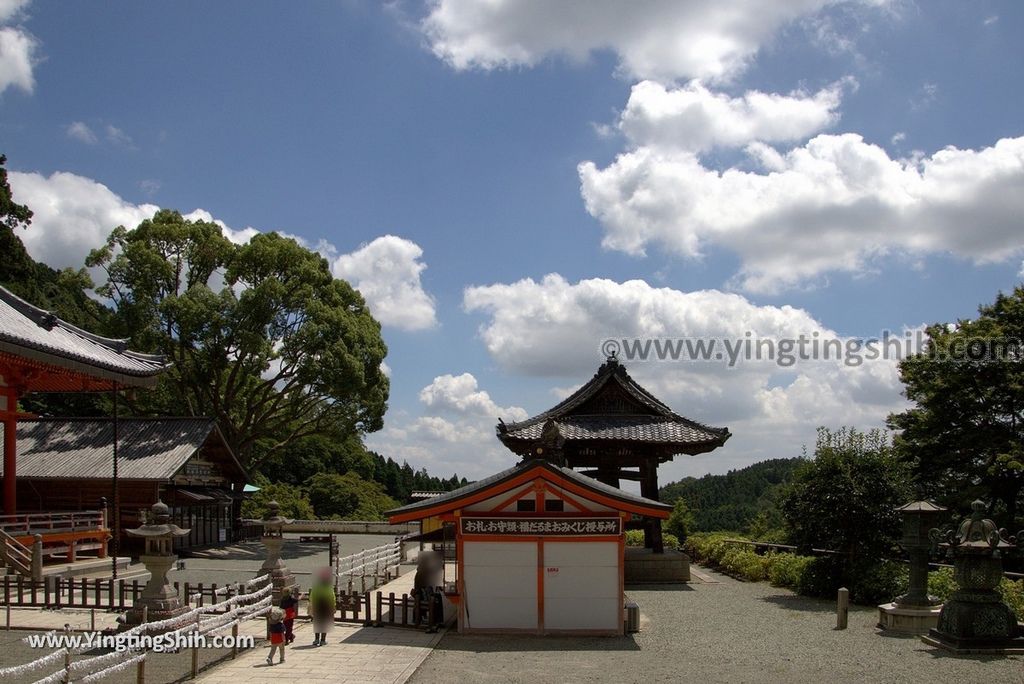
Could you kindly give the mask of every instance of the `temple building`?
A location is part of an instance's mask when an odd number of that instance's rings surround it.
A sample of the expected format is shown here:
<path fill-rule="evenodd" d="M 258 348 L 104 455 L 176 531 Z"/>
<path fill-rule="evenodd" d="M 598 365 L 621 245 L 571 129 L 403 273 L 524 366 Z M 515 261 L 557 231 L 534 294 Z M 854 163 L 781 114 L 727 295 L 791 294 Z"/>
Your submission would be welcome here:
<path fill-rule="evenodd" d="M 694 455 L 709 452 L 722 446 L 731 435 L 728 428 L 710 427 L 679 415 L 632 379 L 615 356 L 610 356 L 585 385 L 555 407 L 528 419 L 513 423 L 498 422 L 497 435 L 502 443 L 526 461 L 539 458 L 574 469 L 616 489 L 622 480 L 639 481 L 641 495 L 648 500 L 658 501 L 657 467 L 681 454 Z M 645 545 L 656 553 L 663 553 L 661 519 L 649 518 L 644 523 Z"/>
<path fill-rule="evenodd" d="M 25 416 L 17 411 L 18 398 L 29 392 L 115 392 L 124 388 L 153 386 L 166 366 L 162 357 L 128 351 L 126 340 L 105 338 L 85 331 L 62 320 L 53 314 L 32 305 L 0 286 L 0 394 L 0 413 L 4 428 L 4 514 L 12 517 L 17 511 L 17 495 L 16 422 Z"/>
<path fill-rule="evenodd" d="M 79 547 L 93 546 L 102 558 L 107 552 L 107 540 L 111 537 L 107 510 L 100 509 L 98 500 L 87 510 L 24 514 L 19 504 L 17 437 L 18 422 L 33 417 L 18 411 L 19 398 L 31 392 L 108 392 L 114 395 L 124 389 L 153 386 L 166 367 L 163 357 L 137 353 L 128 349 L 127 341 L 102 337 L 83 330 L 23 300 L 0 286 L 0 419 L 3 425 L 3 514 L 0 518 L 0 535 L 8 546 L 7 569 L 38 579 L 42 578 L 38 553 L 25 544 L 41 534 L 45 553 L 58 553 L 72 560 Z M 110 481 L 108 505 L 113 515 L 115 554 L 118 535 L 119 490 L 116 477 Z M 113 463 L 117 439 L 111 442 L 110 457 Z"/>
<path fill-rule="evenodd" d="M 616 635 L 624 633 L 625 525 L 636 515 L 660 520 L 668 516 L 672 507 L 621 490 L 537 457 L 465 487 L 418 501 L 388 512 L 390 523 L 437 520 L 442 528 L 429 533 L 430 538 L 454 545 L 454 577 L 446 571 L 443 581 L 444 596 L 455 606 L 460 633 L 503 632 L 545 634 Z"/>
<path fill-rule="evenodd" d="M 214 419 L 208 417 L 120 418 L 119 431 L 120 550 L 134 554 L 142 549 L 140 540 L 128 537 L 126 530 L 147 522 L 139 515 L 159 500 L 168 505 L 171 521 L 190 532 L 174 540 L 174 551 L 235 542 L 236 522 L 240 516 L 241 490 L 249 478 L 225 440 Z M 21 513 L 28 514 L 52 511 L 77 511 L 97 508 L 101 499 L 110 496 L 112 474 L 113 420 L 101 418 L 41 418 L 20 420 L 17 434 L 18 468 L 17 492 Z"/>

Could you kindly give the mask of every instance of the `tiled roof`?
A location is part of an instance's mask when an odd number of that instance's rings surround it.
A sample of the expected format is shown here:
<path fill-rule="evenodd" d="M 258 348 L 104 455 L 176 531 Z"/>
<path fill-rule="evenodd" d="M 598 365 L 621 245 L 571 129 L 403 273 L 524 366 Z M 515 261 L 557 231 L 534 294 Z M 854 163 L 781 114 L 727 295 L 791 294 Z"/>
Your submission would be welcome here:
<path fill-rule="evenodd" d="M 105 338 L 85 331 L 70 324 L 51 313 L 30 304 L 0 286 L 0 351 L 29 358 L 47 364 L 133 385 L 151 384 L 154 377 L 166 368 L 163 357 L 128 351 L 126 340 Z"/>
<path fill-rule="evenodd" d="M 384 513 L 389 516 L 408 513 L 425 509 L 431 509 L 439 505 L 456 502 L 478 492 L 499 484 L 533 468 L 543 468 L 562 476 L 590 490 L 624 503 L 664 510 L 672 510 L 671 505 L 648 499 L 603 483 L 565 467 L 560 467 L 544 460 L 536 459 L 523 462 L 518 465 L 462 487 L 429 499 L 414 502 Z"/>
<path fill-rule="evenodd" d="M 113 420 L 107 419 L 63 418 L 22 419 L 17 425 L 17 478 L 79 479 L 108 479 L 112 477 Z M 172 478 L 213 432 L 220 433 L 213 418 L 122 418 L 118 425 L 118 477 L 127 480 L 167 480 Z M 232 464 L 244 480 L 244 470 L 231 455 Z"/>
<path fill-rule="evenodd" d="M 526 442 L 539 439 L 546 424 L 550 422 L 558 429 L 558 434 L 566 440 L 615 440 L 684 445 L 690 444 L 721 445 L 731 436 L 728 429 L 708 426 L 677 414 L 632 379 L 621 364 L 612 357 L 599 368 L 592 379 L 569 397 L 551 409 L 523 421 L 497 425 L 498 438 L 507 445 L 514 442 Z M 587 402 L 604 392 L 610 383 L 614 383 L 640 408 L 632 412 L 587 412 Z"/>
<path fill-rule="evenodd" d="M 560 435 L 567 440 L 604 440 L 637 441 L 668 444 L 717 442 L 722 440 L 722 434 L 714 428 L 710 429 L 693 422 L 658 416 L 598 416 L 582 415 L 566 417 L 554 420 Z M 509 433 L 514 439 L 531 440 L 540 439 L 545 424 L 537 422 Z"/>

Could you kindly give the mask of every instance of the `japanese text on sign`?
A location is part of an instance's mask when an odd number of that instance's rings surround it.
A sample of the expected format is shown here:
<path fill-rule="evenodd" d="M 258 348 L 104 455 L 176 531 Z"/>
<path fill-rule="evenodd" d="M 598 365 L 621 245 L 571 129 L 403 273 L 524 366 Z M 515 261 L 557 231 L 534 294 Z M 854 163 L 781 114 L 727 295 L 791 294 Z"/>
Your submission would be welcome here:
<path fill-rule="evenodd" d="M 472 518 L 462 517 L 461 522 L 463 534 L 558 536 L 589 535 L 618 535 L 621 531 L 621 518 Z"/>

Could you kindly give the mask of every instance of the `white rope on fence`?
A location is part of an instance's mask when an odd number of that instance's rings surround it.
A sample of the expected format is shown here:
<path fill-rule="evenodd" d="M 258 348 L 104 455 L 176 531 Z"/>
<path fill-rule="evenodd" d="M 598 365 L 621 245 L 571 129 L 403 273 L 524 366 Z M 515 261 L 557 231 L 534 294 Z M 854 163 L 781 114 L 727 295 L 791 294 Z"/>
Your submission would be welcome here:
<path fill-rule="evenodd" d="M 0 680 L 7 680 L 8 678 L 22 676 L 27 674 L 41 671 L 46 669 L 52 664 L 62 660 L 66 653 L 66 649 L 61 649 L 22 665 L 4 668 L 0 668 Z"/>
<path fill-rule="evenodd" d="M 91 674 L 108 668 L 119 663 L 127 658 L 133 657 L 132 651 L 124 650 L 126 651 L 116 651 L 106 654 L 96 656 L 71 663 L 67 670 L 71 679 L 76 679 L 80 676 Z"/>
<path fill-rule="evenodd" d="M 359 552 L 338 560 L 335 564 L 335 576 L 337 581 L 346 578 L 350 583 L 357 578 L 362 582 L 362 590 L 366 591 L 366 581 L 368 577 L 372 578 L 375 587 L 380 578 L 388 575 L 389 568 L 399 565 L 401 560 L 401 550 L 402 540 Z"/>
<path fill-rule="evenodd" d="M 78 684 L 91 684 L 104 678 L 123 671 L 146 659 L 147 651 L 142 653 L 103 670 L 90 674 L 78 681 Z"/>

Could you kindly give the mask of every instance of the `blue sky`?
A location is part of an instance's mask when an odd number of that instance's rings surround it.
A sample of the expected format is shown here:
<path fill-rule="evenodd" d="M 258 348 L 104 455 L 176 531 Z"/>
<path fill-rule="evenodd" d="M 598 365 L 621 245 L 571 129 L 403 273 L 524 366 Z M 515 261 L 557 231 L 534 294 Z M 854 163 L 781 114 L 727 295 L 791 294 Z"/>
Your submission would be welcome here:
<path fill-rule="evenodd" d="M 56 267 L 73 266 L 118 223 L 135 223 L 159 206 L 213 216 L 235 240 L 269 229 L 283 231 L 324 251 L 336 273 L 359 286 L 384 325 L 393 389 L 386 429 L 369 440 L 381 452 L 441 474 L 485 475 L 515 461 L 492 437 L 497 416 L 512 420 L 545 409 L 588 378 L 601 361 L 597 346 L 605 337 L 785 337 L 813 331 L 845 339 L 964 317 L 1022 279 L 1024 162 L 1022 8 L 1018 2 L 800 1 L 774 3 L 694 2 L 372 2 L 68 3 L 1 0 L 0 10 L 0 149 L 8 155 L 15 195 L 38 213 L 23 237 L 33 255 Z M 788 369 L 761 363 L 730 370 L 714 364 L 637 362 L 628 368 L 680 413 L 733 430 L 735 437 L 715 454 L 676 460 L 661 477 L 719 472 L 765 458 L 797 455 L 818 424 L 874 426 L 903 405 L 893 359 L 853 368 L 815 362 Z"/>

